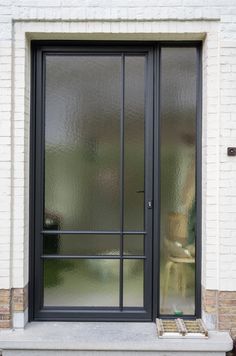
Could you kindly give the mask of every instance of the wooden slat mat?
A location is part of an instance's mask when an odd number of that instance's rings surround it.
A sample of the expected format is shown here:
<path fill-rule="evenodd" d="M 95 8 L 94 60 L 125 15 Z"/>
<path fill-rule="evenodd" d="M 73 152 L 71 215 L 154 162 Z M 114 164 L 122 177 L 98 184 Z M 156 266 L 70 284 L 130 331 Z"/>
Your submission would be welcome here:
<path fill-rule="evenodd" d="M 208 338 L 208 331 L 206 327 L 201 319 L 191 320 L 186 320 L 178 318 L 179 319 L 156 319 L 157 333 L 159 338 Z"/>

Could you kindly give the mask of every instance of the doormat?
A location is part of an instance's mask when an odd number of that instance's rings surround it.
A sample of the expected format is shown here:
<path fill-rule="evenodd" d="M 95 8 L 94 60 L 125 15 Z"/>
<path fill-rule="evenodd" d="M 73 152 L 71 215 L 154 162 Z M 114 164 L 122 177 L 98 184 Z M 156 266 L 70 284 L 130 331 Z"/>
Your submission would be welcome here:
<path fill-rule="evenodd" d="M 156 319 L 157 333 L 159 338 L 208 338 L 208 331 L 206 327 L 201 319 L 191 320 L 186 320 L 178 318 L 176 319 Z"/>

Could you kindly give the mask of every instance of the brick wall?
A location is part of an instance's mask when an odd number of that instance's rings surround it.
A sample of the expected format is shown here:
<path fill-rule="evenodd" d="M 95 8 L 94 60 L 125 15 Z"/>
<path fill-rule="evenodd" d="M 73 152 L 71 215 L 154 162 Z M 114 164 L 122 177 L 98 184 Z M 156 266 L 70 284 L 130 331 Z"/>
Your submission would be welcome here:
<path fill-rule="evenodd" d="M 203 310 L 208 314 L 208 318 L 211 317 L 211 321 L 215 329 L 224 330 L 229 330 L 232 336 L 232 337 L 236 338 L 236 292 L 229 291 L 207 290 L 203 289 Z"/>
<path fill-rule="evenodd" d="M 9 328 L 12 326 L 11 319 L 11 313 L 12 315 L 11 308 L 11 299 L 12 301 L 11 294 L 11 290 L 7 289 L 3 289 L 1 290 L 0 291 L 0 327 L 3 328 Z"/>
<path fill-rule="evenodd" d="M 13 326 L 17 328 L 18 316 L 24 314 L 28 306 L 28 290 L 27 285 L 25 288 L 21 288 L 3 289 L 0 290 L 0 328 L 10 328 Z M 15 318 L 15 323 L 13 322 Z M 22 323 L 21 321 L 20 327 Z"/>
<path fill-rule="evenodd" d="M 211 293 L 236 292 L 236 158 L 226 156 L 227 146 L 234 146 L 236 140 L 236 0 L 149 0 L 147 4 L 140 0 L 52 0 L 1 0 L 0 5 L 0 222 L 0 290 L 23 289 L 28 284 L 28 228 L 29 136 L 29 107 L 30 39 L 61 39 L 148 39 L 152 40 L 169 39 L 203 39 L 203 190 L 202 203 L 203 223 L 203 239 L 202 285 Z"/>

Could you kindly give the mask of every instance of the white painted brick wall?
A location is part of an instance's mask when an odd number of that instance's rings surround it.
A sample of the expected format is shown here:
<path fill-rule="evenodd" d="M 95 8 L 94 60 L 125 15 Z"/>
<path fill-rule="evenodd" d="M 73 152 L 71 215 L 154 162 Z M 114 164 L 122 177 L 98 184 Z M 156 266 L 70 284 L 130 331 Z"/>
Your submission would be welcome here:
<path fill-rule="evenodd" d="M 236 290 L 236 158 L 231 158 L 226 155 L 227 146 L 236 146 L 236 0 L 147 0 L 70 0 L 0 0 L 0 7 L 0 262 L 0 288 L 22 287 L 28 282 L 28 200 L 29 162 L 29 42 L 31 38 L 42 39 L 46 38 L 85 39 L 148 39 L 152 40 L 169 39 L 204 39 L 203 54 L 203 185 L 202 208 L 203 218 L 202 222 L 203 232 L 203 284 L 207 289 Z"/>

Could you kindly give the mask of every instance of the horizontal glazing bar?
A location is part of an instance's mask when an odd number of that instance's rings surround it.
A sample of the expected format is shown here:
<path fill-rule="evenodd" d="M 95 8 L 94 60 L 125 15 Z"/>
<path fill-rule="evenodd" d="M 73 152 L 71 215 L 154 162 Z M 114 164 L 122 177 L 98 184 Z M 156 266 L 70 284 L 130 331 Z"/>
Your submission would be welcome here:
<path fill-rule="evenodd" d="M 95 57 L 102 56 L 106 56 L 113 57 L 120 56 L 123 54 L 126 56 L 145 56 L 147 55 L 147 51 L 145 50 L 142 52 L 133 52 L 125 51 L 126 50 L 122 51 L 112 52 L 105 51 L 101 53 L 102 52 L 95 52 L 97 51 L 91 52 L 69 52 L 71 53 L 65 52 L 44 52 L 44 55 L 49 56 L 68 56 L 66 57 L 73 56 L 97 56 Z"/>
<path fill-rule="evenodd" d="M 121 309 L 118 305 L 118 307 L 95 307 L 91 306 L 87 307 L 83 307 L 69 306 L 70 307 L 64 306 L 44 306 L 42 312 L 48 311 L 53 312 L 60 310 L 58 311 L 62 312 L 66 311 L 68 312 L 72 312 L 72 313 L 77 310 L 82 311 L 84 311 L 88 313 L 99 312 L 105 312 L 103 313 L 112 312 L 120 312 L 120 308 Z M 122 310 L 128 312 L 132 312 L 139 311 L 137 312 L 142 313 L 144 312 L 144 308 L 142 307 L 123 307 Z"/>
<path fill-rule="evenodd" d="M 51 234 L 49 235 L 57 234 L 55 235 L 62 234 L 84 234 L 103 235 L 121 235 L 119 234 L 128 235 L 144 235 L 148 234 L 144 231 L 122 231 L 124 232 L 118 231 L 85 231 L 67 230 L 62 230 L 64 231 L 58 230 L 43 230 L 42 229 L 41 234 Z"/>
<path fill-rule="evenodd" d="M 73 255 L 42 255 L 41 258 L 44 259 L 119 259 L 142 259 L 146 259 L 146 256 L 124 255 L 126 256 L 113 256 L 107 255 L 91 256 Z"/>

